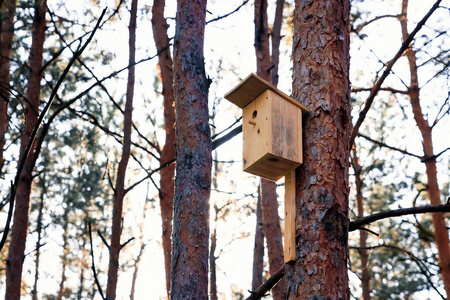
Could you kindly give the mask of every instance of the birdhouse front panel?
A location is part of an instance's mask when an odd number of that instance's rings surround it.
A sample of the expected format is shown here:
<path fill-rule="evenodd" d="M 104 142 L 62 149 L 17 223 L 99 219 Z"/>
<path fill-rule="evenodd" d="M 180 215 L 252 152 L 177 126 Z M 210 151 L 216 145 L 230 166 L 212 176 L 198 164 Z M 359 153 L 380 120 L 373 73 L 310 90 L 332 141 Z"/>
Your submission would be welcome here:
<path fill-rule="evenodd" d="M 271 90 L 267 90 L 258 97 L 243 109 L 243 168 L 246 172 L 273 180 L 278 180 L 291 170 L 299 166 L 302 162 L 302 134 L 301 130 L 302 116 L 302 112 L 301 108 Z"/>

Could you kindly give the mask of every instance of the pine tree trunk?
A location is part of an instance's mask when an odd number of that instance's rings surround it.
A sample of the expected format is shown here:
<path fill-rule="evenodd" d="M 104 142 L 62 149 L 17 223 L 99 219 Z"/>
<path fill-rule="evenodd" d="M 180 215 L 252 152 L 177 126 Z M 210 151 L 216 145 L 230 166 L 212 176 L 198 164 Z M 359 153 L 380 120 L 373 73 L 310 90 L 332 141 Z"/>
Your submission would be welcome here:
<path fill-rule="evenodd" d="M 296 262 L 291 266 L 286 267 L 288 299 L 349 299 L 347 263 L 348 259 L 348 205 L 349 185 L 348 176 L 349 154 L 349 138 L 351 129 L 349 83 L 349 13 L 350 5 L 348 0 L 308 1 L 296 0 L 294 18 L 293 63 L 293 98 L 307 107 L 309 111 L 304 117 L 303 135 L 304 163 L 296 170 Z"/>
<path fill-rule="evenodd" d="M 368 250 L 366 249 L 367 245 L 367 232 L 364 230 L 359 230 L 360 238 L 360 248 L 358 251 L 360 255 L 361 263 L 361 282 L 362 288 L 363 300 L 371 300 L 370 291 L 370 272 L 368 266 Z M 355 173 L 356 189 L 356 200 L 357 204 L 358 218 L 364 217 L 363 195 L 362 190 L 363 183 L 362 170 L 358 159 L 357 154 L 355 149 L 353 149 L 352 163 L 353 169 Z"/>
<path fill-rule="evenodd" d="M 264 242 L 263 223 L 262 219 L 261 196 L 261 191 L 258 187 L 258 195 L 256 213 L 256 220 L 255 239 L 253 255 L 252 281 L 252 290 L 254 290 L 262 284 L 264 260 Z"/>
<path fill-rule="evenodd" d="M 276 183 L 272 181 L 262 178 L 260 182 L 261 192 L 261 197 L 262 219 L 264 235 L 266 239 L 269 262 L 269 270 L 271 275 L 275 273 L 284 263 L 284 256 L 281 231 L 276 189 Z M 264 79 L 271 82 L 271 60 L 269 42 L 267 7 L 267 0 L 257 0 L 255 3 L 255 52 L 257 60 L 257 74 Z M 284 299 L 285 285 L 285 280 L 282 278 L 272 290 L 274 300 L 280 300 Z M 272 50 L 277 57 L 275 62 L 278 68 L 278 63 L 279 49 Z M 276 46 L 279 47 L 279 40 L 276 40 Z M 272 73 L 277 77 L 279 74 Z M 278 25 L 281 27 L 281 23 Z"/>
<path fill-rule="evenodd" d="M 3 156 L 3 150 L 5 143 L 5 135 L 8 125 L 7 111 L 8 107 L 8 102 L 10 99 L 9 92 L 10 70 L 10 60 L 12 52 L 12 41 L 14 34 L 14 18 L 16 7 L 16 0 L 4 0 L 0 7 L 0 175 L 2 175 L 2 169 L 4 161 Z"/>
<path fill-rule="evenodd" d="M 125 108 L 124 115 L 124 134 L 122 152 L 122 156 L 117 171 L 116 181 L 114 194 L 113 213 L 113 217 L 111 231 L 111 243 L 109 249 L 109 262 L 108 277 L 106 293 L 106 299 L 111 300 L 115 299 L 118 276 L 119 260 L 119 255 L 121 248 L 120 238 L 122 231 L 122 222 L 123 202 L 125 194 L 125 188 L 124 188 L 126 172 L 130 155 L 132 119 L 133 101 L 135 78 L 135 57 L 136 45 L 135 47 L 136 32 L 137 0 L 132 0 L 131 7 L 131 12 L 129 28 L 129 65 L 133 67 L 128 68 L 128 77 Z"/>
<path fill-rule="evenodd" d="M 158 56 L 161 73 L 162 84 L 163 88 L 164 124 L 164 128 L 166 133 L 165 140 L 165 144 L 162 150 L 160 163 L 162 165 L 174 159 L 175 157 L 175 130 L 174 126 L 175 122 L 173 79 L 173 63 L 168 45 L 169 45 L 169 40 L 167 32 L 168 25 L 164 17 L 164 12 L 165 0 L 155 0 L 152 9 L 152 23 L 153 35 L 156 47 L 159 54 Z M 167 296 L 169 297 L 170 293 L 171 252 L 172 219 L 173 211 L 174 185 L 174 178 L 175 164 L 171 164 L 160 171 L 160 201 L 162 224 L 162 241 L 164 254 Z"/>
<path fill-rule="evenodd" d="M 209 203 L 211 179 L 211 167 L 212 163 L 208 107 L 208 91 L 210 82 L 205 75 L 203 50 L 206 8 L 206 0 L 198 1 L 178 0 L 176 23 L 176 31 L 174 41 L 174 80 L 176 123 L 176 137 L 177 157 L 175 187 L 171 283 L 171 299 L 208 299 L 209 208 Z"/>
<path fill-rule="evenodd" d="M 30 154 L 25 160 L 25 164 L 19 179 L 15 203 L 14 216 L 14 220 L 11 231 L 11 239 L 7 262 L 6 275 L 6 288 L 5 299 L 20 299 L 22 269 L 23 269 L 24 252 L 28 227 L 28 219 L 32 178 L 32 173 L 35 163 L 33 152 L 32 150 Z M 30 139 L 33 129 L 36 125 L 38 116 L 40 100 L 40 83 L 42 76 L 42 59 L 46 25 L 45 18 L 47 10 L 47 4 L 46 0 L 36 0 L 35 5 L 35 12 L 32 31 L 32 44 L 30 49 L 29 66 L 30 70 L 27 87 L 27 101 L 24 101 L 26 123 L 24 132 L 21 138 L 21 143 L 19 161 L 23 158 L 25 149 Z"/>
<path fill-rule="evenodd" d="M 432 128 L 428 123 L 423 114 L 420 102 L 420 91 L 418 79 L 418 73 L 415 52 L 411 47 L 406 50 L 406 56 L 408 60 L 410 69 L 411 81 L 409 89 L 409 96 L 415 121 L 421 133 L 423 141 L 424 156 L 426 160 L 425 164 L 427 177 L 428 181 L 427 188 L 429 198 L 432 205 L 440 205 L 442 204 L 440 191 L 437 178 L 436 159 L 432 158 L 434 156 L 432 136 Z M 439 257 L 439 264 L 444 285 L 447 295 L 450 295 L 450 243 L 444 213 L 433 213 L 432 218 L 434 229 L 434 237 L 438 251 Z M 409 34 L 407 28 L 407 12 L 408 0 L 402 0 L 402 14 L 400 20 L 403 39 L 407 38 Z"/>

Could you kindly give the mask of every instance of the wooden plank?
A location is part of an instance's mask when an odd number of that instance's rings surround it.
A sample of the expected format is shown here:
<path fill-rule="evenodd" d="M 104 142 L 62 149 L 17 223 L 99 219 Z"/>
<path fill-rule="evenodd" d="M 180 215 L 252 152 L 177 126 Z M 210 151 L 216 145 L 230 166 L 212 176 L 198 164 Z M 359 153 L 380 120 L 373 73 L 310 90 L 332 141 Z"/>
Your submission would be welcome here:
<path fill-rule="evenodd" d="M 296 259 L 296 227 L 295 223 L 296 217 L 295 190 L 295 169 L 286 174 L 285 179 L 285 210 L 284 233 L 284 259 L 285 263 L 293 263 Z"/>
<path fill-rule="evenodd" d="M 305 114 L 308 111 L 306 107 L 296 101 L 281 91 L 271 84 L 255 74 L 252 73 L 234 88 L 224 95 L 224 98 L 228 100 L 239 107 L 243 109 L 245 107 L 262 94 L 266 90 L 270 90 L 276 93 L 286 100 L 300 108 Z"/>

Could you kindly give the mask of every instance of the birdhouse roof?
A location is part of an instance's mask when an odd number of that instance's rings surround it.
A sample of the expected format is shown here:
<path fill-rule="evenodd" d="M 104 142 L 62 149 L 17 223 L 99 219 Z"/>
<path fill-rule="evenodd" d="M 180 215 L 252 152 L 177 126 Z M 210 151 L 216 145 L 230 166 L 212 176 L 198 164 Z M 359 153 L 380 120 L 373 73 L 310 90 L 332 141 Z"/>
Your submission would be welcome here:
<path fill-rule="evenodd" d="M 225 95 L 224 98 L 228 100 L 242 109 L 253 101 L 262 94 L 265 90 L 270 90 L 274 92 L 286 100 L 302 109 L 303 113 L 307 113 L 307 108 L 290 97 L 262 78 L 252 72 L 247 78 L 246 78 L 239 84 Z"/>

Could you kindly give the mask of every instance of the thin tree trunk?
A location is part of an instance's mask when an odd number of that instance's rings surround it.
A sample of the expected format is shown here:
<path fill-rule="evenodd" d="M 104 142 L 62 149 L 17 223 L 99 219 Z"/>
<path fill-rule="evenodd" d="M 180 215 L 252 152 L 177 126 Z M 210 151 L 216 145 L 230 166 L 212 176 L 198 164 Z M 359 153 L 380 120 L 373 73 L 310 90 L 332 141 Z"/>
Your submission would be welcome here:
<path fill-rule="evenodd" d="M 86 248 L 87 240 L 86 236 L 88 228 L 88 221 L 87 223 L 85 219 L 84 223 L 84 227 L 81 233 L 82 235 L 80 247 L 80 249 L 82 253 L 80 260 L 81 260 L 80 267 L 81 265 L 81 270 L 79 280 L 79 288 L 77 292 L 77 300 L 79 300 L 83 299 L 84 281 L 84 272 L 87 268 L 87 262 L 89 258 L 89 253 L 87 249 Z"/>
<path fill-rule="evenodd" d="M 140 250 L 138 255 L 135 260 L 135 268 L 133 272 L 131 285 L 130 300 L 134 300 L 135 299 L 134 295 L 135 293 L 135 289 L 140 262 L 145 249 L 146 245 L 143 241 L 141 235 L 141 241 Z"/>
<path fill-rule="evenodd" d="M 294 18 L 293 63 L 293 98 L 306 106 L 310 110 L 304 117 L 303 139 L 304 163 L 296 170 L 296 260 L 294 264 L 286 267 L 287 290 L 289 299 L 350 299 L 347 268 L 348 254 L 348 199 L 349 191 L 348 170 L 350 150 L 349 139 L 351 129 L 349 83 L 349 16 L 350 4 L 348 0 L 308 1 L 296 0 Z"/>
<path fill-rule="evenodd" d="M 32 292 L 31 292 L 33 300 L 37 300 L 38 299 L 37 295 L 38 289 L 39 272 L 40 252 L 42 232 L 42 220 L 44 205 L 44 196 L 46 195 L 46 191 L 45 174 L 43 174 L 42 177 L 41 188 L 42 188 L 40 200 L 39 207 L 36 232 L 37 232 L 38 236 L 36 243 L 36 247 L 35 268 L 35 278 Z"/>
<path fill-rule="evenodd" d="M 271 35 L 272 48 L 271 59 L 271 72 L 270 70 L 271 78 L 271 82 L 274 86 L 278 86 L 278 77 L 279 79 L 278 71 L 280 51 L 279 49 L 281 40 L 281 27 L 283 19 L 283 11 L 285 0 L 277 0 L 276 5 L 275 16 L 272 30 Z"/>
<path fill-rule="evenodd" d="M 137 0 L 132 0 L 131 7 L 131 12 L 129 28 L 129 63 L 132 67 L 129 68 L 124 116 L 124 134 L 122 152 L 122 156 L 117 170 L 117 174 L 114 195 L 113 212 L 111 232 L 111 243 L 109 249 L 109 262 L 108 277 L 106 293 L 106 299 L 111 300 L 115 299 L 118 276 L 119 260 L 119 255 L 121 248 L 120 238 L 122 231 L 122 222 L 123 202 L 125 194 L 125 188 L 124 188 L 126 172 L 130 155 L 131 142 L 132 115 L 135 78 L 135 55 L 136 45 L 135 47 L 136 32 Z"/>
<path fill-rule="evenodd" d="M 432 135 L 432 128 L 428 123 L 423 114 L 420 102 L 420 91 L 418 79 L 418 73 L 415 52 L 412 48 L 408 48 L 405 53 L 409 63 L 411 78 L 411 82 L 408 92 L 415 121 L 421 133 L 423 141 L 424 157 L 430 158 L 434 157 Z M 439 256 L 439 264 L 443 281 L 447 296 L 450 296 L 450 248 L 448 230 L 447 232 L 445 217 L 443 213 L 433 213 L 432 218 L 434 229 L 434 236 Z M 427 188 L 429 198 L 432 205 L 442 205 L 441 196 L 437 178 L 436 159 L 428 159 L 425 163 L 427 177 L 428 181 Z M 409 34 L 407 28 L 407 12 L 408 0 L 402 0 L 402 12 L 400 20 L 403 38 L 407 38 Z"/>
<path fill-rule="evenodd" d="M 198 1 L 178 0 L 176 24 L 176 31 L 174 41 L 174 85 L 175 97 L 177 158 L 175 187 L 172 256 L 171 287 L 171 299 L 208 299 L 208 291 L 209 209 L 209 203 L 211 179 L 211 167 L 212 163 L 208 107 L 208 91 L 210 83 L 205 74 L 203 50 L 206 8 L 206 0 Z"/>
<path fill-rule="evenodd" d="M 68 263 L 68 259 L 67 257 L 69 252 L 68 245 L 68 224 L 69 226 L 67 211 L 66 212 L 63 217 L 63 254 L 61 260 L 62 270 L 61 275 L 61 279 L 57 296 L 57 300 L 62 300 L 64 294 L 64 290 L 66 279 L 66 271 Z"/>
<path fill-rule="evenodd" d="M 20 175 L 17 189 L 16 202 L 14 213 L 14 220 L 11 231 L 11 239 L 7 262 L 6 273 L 6 288 L 5 299 L 11 300 L 20 298 L 21 282 L 25 247 L 28 225 L 28 218 L 31 188 L 32 182 L 32 173 L 35 163 L 33 149 L 30 154 L 25 160 L 25 165 Z M 38 116 L 40 100 L 40 83 L 42 76 L 42 59 L 46 25 L 45 18 L 47 10 L 47 4 L 46 0 L 37 0 L 35 3 L 35 14 L 33 22 L 32 35 L 32 44 L 30 49 L 29 66 L 30 72 L 27 87 L 27 101 L 24 102 L 26 123 L 25 129 L 21 139 L 21 143 L 19 161 L 21 160 L 32 133 L 33 129 L 36 125 Z"/>
<path fill-rule="evenodd" d="M 258 187 L 258 195 L 256 213 L 256 220 L 255 239 L 253 255 L 252 281 L 252 290 L 254 290 L 262 284 L 264 260 L 264 236 L 262 216 L 261 201 L 261 191 Z"/>
<path fill-rule="evenodd" d="M 266 237 L 269 263 L 269 269 L 271 276 L 284 265 L 284 255 L 280 222 L 278 211 L 278 206 L 276 190 L 276 183 L 265 179 L 261 179 L 261 198 L 262 216 L 264 236 Z M 273 297 L 276 300 L 281 299 L 279 300 L 285 299 L 285 280 L 281 279 L 272 289 Z"/>
<path fill-rule="evenodd" d="M 158 56 L 161 73 L 164 114 L 165 144 L 162 150 L 160 162 L 161 165 L 167 163 L 175 158 L 175 130 L 174 126 L 175 122 L 173 79 L 173 63 L 168 45 L 169 45 L 169 40 L 167 32 L 168 25 L 164 17 L 164 12 L 165 0 L 155 0 L 152 9 L 152 23 L 153 35 L 157 50 L 159 54 Z M 171 252 L 172 219 L 173 211 L 174 185 L 174 178 L 175 164 L 171 164 L 160 171 L 160 201 L 162 224 L 162 241 L 164 254 L 167 296 L 169 297 L 170 293 Z"/>
<path fill-rule="evenodd" d="M 8 125 L 7 111 L 8 107 L 8 103 L 10 98 L 9 94 L 10 68 L 10 62 L 12 51 L 12 41 L 14 34 L 14 18 L 16 7 L 16 0 L 4 0 L 0 8 L 0 176 L 2 173 L 1 169 L 2 169 L 4 163 L 3 154 L 3 150 L 5 143 L 5 135 Z"/>
<path fill-rule="evenodd" d="M 264 235 L 267 241 L 267 246 L 269 261 L 269 270 L 271 275 L 275 273 L 284 263 L 284 254 L 282 240 L 282 236 L 278 211 L 278 206 L 276 188 L 276 183 L 272 181 L 262 178 L 260 182 L 261 192 L 261 202 L 263 227 Z M 257 61 L 257 74 L 266 80 L 270 82 L 271 78 L 271 72 L 272 66 L 270 53 L 267 8 L 267 0 L 255 0 L 255 50 Z M 280 300 L 284 299 L 285 285 L 285 280 L 282 278 L 272 290 L 274 300 Z M 273 49 L 274 55 L 279 55 L 279 38 L 276 42 L 277 49 Z M 276 59 L 276 66 L 278 69 L 278 56 Z M 279 23 L 279 28 L 281 28 L 281 23 Z M 272 73 L 274 76 L 279 74 Z M 279 19 L 276 21 L 281 22 Z"/>
<path fill-rule="evenodd" d="M 217 285 L 216 266 L 216 262 L 217 256 L 216 258 L 215 254 L 217 243 L 217 231 L 215 227 L 211 236 L 210 257 L 210 274 L 211 272 L 210 279 L 210 300 L 216 300 L 218 299 L 217 292 Z M 216 209 L 216 216 L 218 212 Z"/>
<path fill-rule="evenodd" d="M 371 300 L 370 291 L 370 272 L 368 268 L 368 250 L 366 249 L 367 245 L 367 232 L 364 230 L 360 230 L 360 249 L 358 251 L 360 255 L 361 263 L 361 271 L 362 275 L 361 282 L 362 288 L 363 300 Z M 364 213 L 363 198 L 362 189 L 363 183 L 362 170 L 358 160 L 357 153 L 355 149 L 353 149 L 352 164 L 355 173 L 356 189 L 356 198 L 357 204 L 358 218 L 364 217 Z"/>

